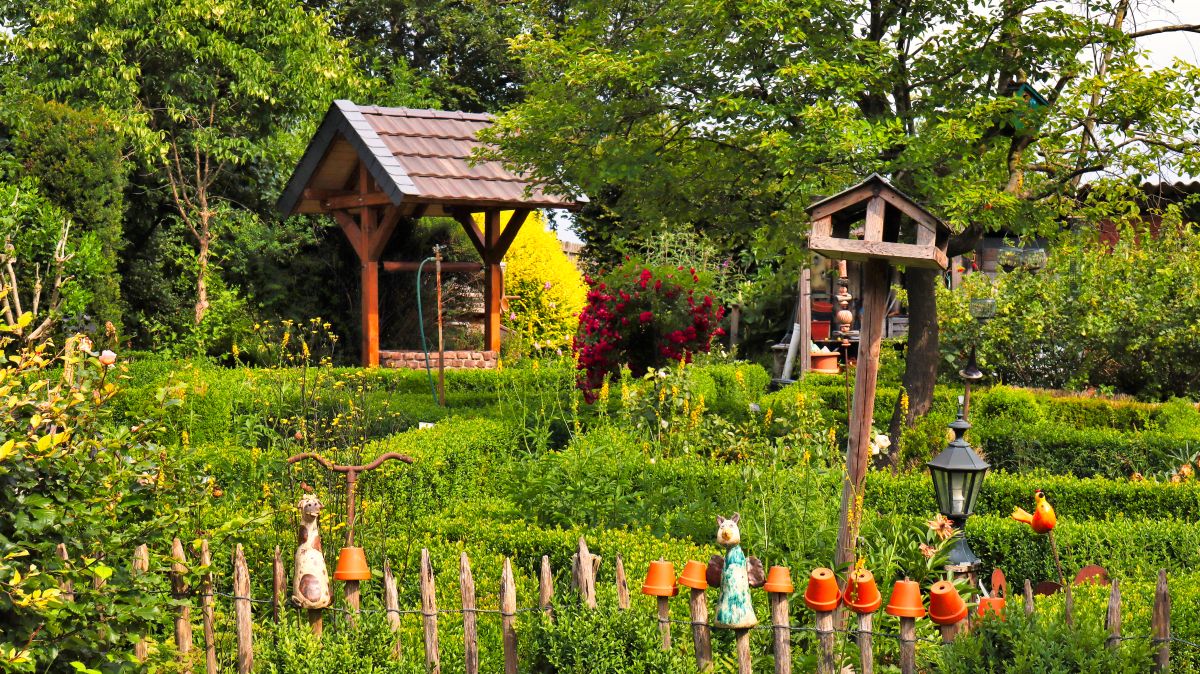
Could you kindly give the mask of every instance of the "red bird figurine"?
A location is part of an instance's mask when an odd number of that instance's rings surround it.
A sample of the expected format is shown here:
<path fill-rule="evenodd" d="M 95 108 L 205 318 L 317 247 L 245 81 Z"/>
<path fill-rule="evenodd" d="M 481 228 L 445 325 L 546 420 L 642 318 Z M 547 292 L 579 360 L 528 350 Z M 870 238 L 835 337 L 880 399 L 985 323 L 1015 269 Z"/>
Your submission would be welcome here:
<path fill-rule="evenodd" d="M 1056 516 L 1053 508 L 1046 499 L 1043 491 L 1039 489 L 1035 493 L 1035 509 L 1033 515 L 1019 507 L 1015 507 L 1011 517 L 1017 521 L 1029 524 L 1036 533 L 1042 534 L 1051 532 L 1056 524 Z"/>

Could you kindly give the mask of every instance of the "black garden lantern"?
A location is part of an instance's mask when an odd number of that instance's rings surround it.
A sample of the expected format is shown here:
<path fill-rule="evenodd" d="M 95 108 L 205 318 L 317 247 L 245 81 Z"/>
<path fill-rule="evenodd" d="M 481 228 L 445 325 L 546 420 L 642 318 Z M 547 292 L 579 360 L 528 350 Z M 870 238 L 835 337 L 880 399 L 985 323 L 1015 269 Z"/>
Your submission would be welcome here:
<path fill-rule="evenodd" d="M 991 466 L 977 454 L 962 437 L 971 426 L 961 415 L 950 426 L 956 436 L 943 451 L 927 463 L 932 480 L 939 511 L 951 521 L 956 529 L 963 531 L 967 518 L 972 514 L 986 473 Z M 960 537 L 949 553 L 949 565 L 957 567 L 970 567 L 980 563 L 979 558 L 969 549 L 964 536 Z"/>

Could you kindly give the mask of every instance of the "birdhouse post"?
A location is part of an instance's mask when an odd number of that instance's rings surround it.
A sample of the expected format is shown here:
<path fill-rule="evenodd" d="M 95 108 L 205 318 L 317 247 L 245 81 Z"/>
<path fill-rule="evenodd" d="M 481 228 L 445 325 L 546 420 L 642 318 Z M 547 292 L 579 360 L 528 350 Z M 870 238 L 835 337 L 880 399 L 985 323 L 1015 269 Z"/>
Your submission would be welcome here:
<path fill-rule="evenodd" d="M 899 265 L 944 270 L 948 265 L 946 252 L 950 231 L 946 225 L 878 174 L 873 174 L 862 182 L 840 193 L 812 204 L 807 210 L 812 223 L 808 246 L 812 251 L 834 259 L 862 261 L 863 280 L 858 364 L 850 421 L 846 479 L 843 486 L 836 563 L 841 565 L 853 562 L 858 518 L 850 515 L 863 488 L 870 455 L 869 450 L 879 359 L 892 266 Z"/>

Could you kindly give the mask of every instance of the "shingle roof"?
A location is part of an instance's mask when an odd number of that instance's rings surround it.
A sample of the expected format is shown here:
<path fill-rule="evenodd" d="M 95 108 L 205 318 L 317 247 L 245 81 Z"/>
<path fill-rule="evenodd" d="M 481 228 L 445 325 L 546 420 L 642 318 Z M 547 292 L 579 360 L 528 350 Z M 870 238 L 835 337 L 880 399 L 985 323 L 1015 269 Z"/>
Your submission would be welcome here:
<path fill-rule="evenodd" d="M 288 183 L 277 205 L 284 214 L 324 211 L 319 198 L 312 197 L 312 193 L 343 191 L 361 160 L 390 201 L 398 206 L 405 202 L 469 207 L 504 208 L 577 208 L 582 201 L 545 193 L 541 187 L 506 169 L 500 161 L 488 160 L 471 164 L 472 153 L 483 144 L 476 138 L 479 131 L 493 124 L 491 115 L 450 111 L 362 106 L 341 99 L 334 102 Z"/>

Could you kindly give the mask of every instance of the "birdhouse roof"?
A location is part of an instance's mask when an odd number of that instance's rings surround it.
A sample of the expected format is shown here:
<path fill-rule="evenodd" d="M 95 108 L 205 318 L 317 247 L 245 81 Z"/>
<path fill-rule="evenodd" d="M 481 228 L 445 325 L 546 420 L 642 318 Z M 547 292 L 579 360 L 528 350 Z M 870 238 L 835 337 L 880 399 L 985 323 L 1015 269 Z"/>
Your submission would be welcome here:
<path fill-rule="evenodd" d="M 873 196 L 882 196 L 889 205 L 896 208 L 919 223 L 939 230 L 944 229 L 947 235 L 950 230 L 941 219 L 931 213 L 881 175 L 877 173 L 873 173 L 861 182 L 843 191 L 813 203 L 805 209 L 813 220 L 827 216 L 833 216 L 835 220 L 842 221 L 860 219 L 865 216 L 867 203 Z"/>

